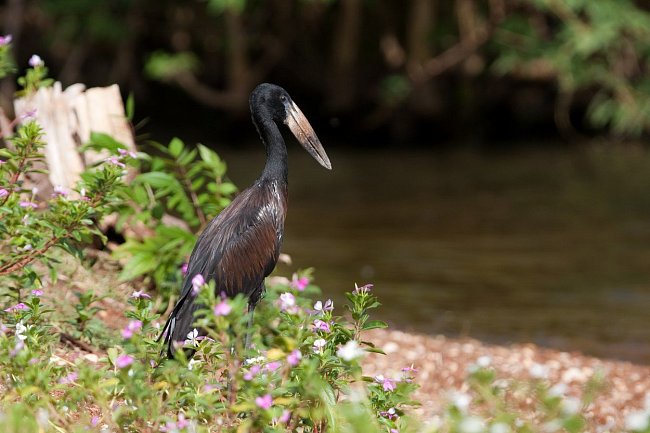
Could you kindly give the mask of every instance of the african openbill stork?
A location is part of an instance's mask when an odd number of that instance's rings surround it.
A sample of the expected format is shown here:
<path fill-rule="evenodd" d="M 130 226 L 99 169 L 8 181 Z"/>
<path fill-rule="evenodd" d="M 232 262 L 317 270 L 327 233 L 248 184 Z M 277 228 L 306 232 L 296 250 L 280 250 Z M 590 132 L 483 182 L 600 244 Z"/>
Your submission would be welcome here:
<path fill-rule="evenodd" d="M 237 195 L 230 205 L 209 223 L 199 237 L 190 257 L 179 300 L 168 318 L 162 333 L 168 357 L 173 357 L 175 340 L 182 342 L 193 329 L 194 313 L 200 307 L 192 293 L 192 279 L 200 273 L 206 281 L 214 280 L 216 293 L 225 293 L 229 298 L 243 292 L 248 298 L 250 321 L 254 309 L 265 289 L 264 280 L 273 270 L 277 262 L 283 237 L 285 217 L 287 212 L 288 177 L 287 149 L 278 125 L 285 124 L 309 154 L 325 168 L 331 169 L 330 161 L 313 129 L 304 115 L 285 90 L 277 85 L 263 83 L 257 86 L 252 92 L 249 102 L 253 122 L 266 148 L 267 160 L 261 175 L 251 186 Z"/>

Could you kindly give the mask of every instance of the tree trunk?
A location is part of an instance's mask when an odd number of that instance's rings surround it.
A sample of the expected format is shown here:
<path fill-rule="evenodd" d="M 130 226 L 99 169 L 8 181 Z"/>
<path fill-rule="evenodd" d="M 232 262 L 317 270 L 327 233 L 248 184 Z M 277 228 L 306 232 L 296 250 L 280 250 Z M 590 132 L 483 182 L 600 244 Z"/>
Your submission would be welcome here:
<path fill-rule="evenodd" d="M 228 53 L 227 88 L 226 92 L 233 95 L 236 106 L 232 107 L 239 112 L 245 112 L 248 108 L 248 95 L 252 89 L 251 71 L 248 59 L 248 47 L 241 14 L 237 11 L 228 8 L 224 11 L 226 22 L 226 26 L 229 44 Z"/>
<path fill-rule="evenodd" d="M 435 26 L 436 10 L 436 0 L 412 0 L 407 28 L 407 47 L 408 53 L 407 72 L 412 84 L 412 90 L 410 100 L 411 108 L 420 115 L 432 115 L 440 110 L 439 98 L 435 82 L 430 79 L 424 68 L 424 64 L 431 56 L 432 49 L 430 44 L 431 34 Z"/>
<path fill-rule="evenodd" d="M 362 18 L 362 0 L 341 0 L 338 20 L 334 35 L 334 42 L 332 48 L 332 60 L 328 82 L 329 96 L 329 108 L 333 111 L 351 111 L 356 97 L 356 69 L 358 57 L 359 40 Z"/>

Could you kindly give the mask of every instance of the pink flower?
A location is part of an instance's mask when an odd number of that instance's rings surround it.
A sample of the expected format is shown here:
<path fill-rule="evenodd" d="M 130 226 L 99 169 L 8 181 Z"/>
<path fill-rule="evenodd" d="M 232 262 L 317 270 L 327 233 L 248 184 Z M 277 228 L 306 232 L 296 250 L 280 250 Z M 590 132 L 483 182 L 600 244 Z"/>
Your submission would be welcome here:
<path fill-rule="evenodd" d="M 409 372 L 413 372 L 414 373 L 418 371 L 417 368 L 416 369 L 412 363 L 410 366 L 402 368 L 402 372 L 409 373 Z"/>
<path fill-rule="evenodd" d="M 278 419 L 279 424 L 280 423 L 287 424 L 291 418 L 291 413 L 289 410 L 285 409 L 282 414 Z"/>
<path fill-rule="evenodd" d="M 123 355 L 118 356 L 115 362 L 115 364 L 118 368 L 122 369 L 130 365 L 134 362 L 135 358 L 131 356 L 126 354 L 121 354 Z"/>
<path fill-rule="evenodd" d="M 12 35 L 8 34 L 9 35 L 0 36 L 0 46 L 4 46 L 10 44 L 12 41 Z"/>
<path fill-rule="evenodd" d="M 30 207 L 34 209 L 38 208 L 38 206 L 36 203 L 29 201 L 21 201 L 20 200 L 19 205 L 21 208 L 26 208 Z"/>
<path fill-rule="evenodd" d="M 69 384 L 75 382 L 78 378 L 78 373 L 76 372 L 71 372 L 66 376 L 62 378 L 57 382 L 60 384 Z"/>
<path fill-rule="evenodd" d="M 58 196 L 65 197 L 69 194 L 67 190 L 62 186 L 58 185 L 53 188 L 53 195 L 54 197 Z"/>
<path fill-rule="evenodd" d="M 352 293 L 356 295 L 360 295 L 370 293 L 372 286 L 373 288 L 373 284 L 367 284 L 360 287 L 355 283 L 355 288 Z"/>
<path fill-rule="evenodd" d="M 93 416 L 91 419 L 91 425 L 93 426 L 97 426 L 101 419 L 99 416 Z"/>
<path fill-rule="evenodd" d="M 123 157 L 127 155 L 134 159 L 137 158 L 137 154 L 135 152 L 131 151 L 127 151 L 127 150 L 122 148 L 118 148 L 118 153 Z"/>
<path fill-rule="evenodd" d="M 287 361 L 291 366 L 295 366 L 298 365 L 302 357 L 300 350 L 296 349 L 291 352 L 287 357 Z"/>
<path fill-rule="evenodd" d="M 224 299 L 222 299 L 222 301 L 216 305 L 215 306 L 213 310 L 215 316 L 224 316 L 228 315 L 231 311 L 231 307 L 228 302 Z"/>
<path fill-rule="evenodd" d="M 188 267 L 188 263 L 183 263 L 183 265 L 181 267 L 181 271 L 184 276 L 187 274 Z"/>
<path fill-rule="evenodd" d="M 315 319 L 312 326 L 312 331 L 315 332 L 322 331 L 326 333 L 328 333 L 331 331 L 329 323 L 319 319 Z"/>
<path fill-rule="evenodd" d="M 143 323 L 139 320 L 131 320 L 127 325 L 122 331 L 121 333 L 124 339 L 129 339 L 133 336 L 134 332 L 135 332 L 142 328 Z"/>
<path fill-rule="evenodd" d="M 272 406 L 273 402 L 271 394 L 267 394 L 261 397 L 257 397 L 255 400 L 256 405 L 262 409 L 268 409 Z"/>
<path fill-rule="evenodd" d="M 299 277 L 295 274 L 293 274 L 292 280 L 290 284 L 291 287 L 299 291 L 304 291 L 304 290 L 308 285 L 310 281 L 307 277 Z"/>
<path fill-rule="evenodd" d="M 40 56 L 39 56 L 35 54 L 31 56 L 28 62 L 28 64 L 34 68 L 39 67 L 44 65 L 44 63 Z"/>
<path fill-rule="evenodd" d="M 12 357 L 12 358 L 16 356 L 24 349 L 25 345 L 23 340 L 18 340 L 15 345 L 13 349 L 10 352 L 10 357 Z"/>
<path fill-rule="evenodd" d="M 265 367 L 268 372 L 272 372 L 280 368 L 281 364 L 279 361 L 272 361 L 274 362 L 269 362 Z"/>
<path fill-rule="evenodd" d="M 117 166 L 121 168 L 125 168 L 127 166 L 116 157 L 115 156 L 111 156 L 104 161 L 107 162 Z"/>
<path fill-rule="evenodd" d="M 39 297 L 43 295 L 45 293 L 41 290 L 37 289 L 33 290 L 32 289 L 31 294 L 34 296 Z"/>
<path fill-rule="evenodd" d="M 21 302 L 4 310 L 6 312 L 14 312 L 24 310 L 28 310 L 28 306 Z"/>
<path fill-rule="evenodd" d="M 36 116 L 37 110 L 36 108 L 29 110 L 20 115 L 20 119 L 23 121 L 29 120 L 34 118 Z"/>
<path fill-rule="evenodd" d="M 249 381 L 253 380 L 256 375 L 261 371 L 261 367 L 258 365 L 253 365 L 243 376 L 244 380 Z"/>
<path fill-rule="evenodd" d="M 376 376 L 375 377 L 375 381 L 381 384 L 382 384 L 383 390 L 386 391 L 394 391 L 396 387 L 394 379 L 386 378 L 382 375 L 378 375 Z"/>
<path fill-rule="evenodd" d="M 0 198 L 3 198 L 9 195 L 9 191 L 3 188 L 0 188 Z"/>
<path fill-rule="evenodd" d="M 180 413 L 178 416 L 178 420 L 176 424 L 178 429 L 183 429 L 189 426 L 190 422 L 186 419 L 185 418 L 184 414 Z"/>
<path fill-rule="evenodd" d="M 148 294 L 144 293 L 143 289 L 139 291 L 134 291 L 131 295 L 130 297 L 136 299 L 149 299 L 152 297 Z"/>
<path fill-rule="evenodd" d="M 205 285 L 205 281 L 204 277 L 200 274 L 196 274 L 192 279 L 191 281 L 192 285 L 192 295 L 194 296 L 198 295 L 199 292 L 201 288 Z"/>

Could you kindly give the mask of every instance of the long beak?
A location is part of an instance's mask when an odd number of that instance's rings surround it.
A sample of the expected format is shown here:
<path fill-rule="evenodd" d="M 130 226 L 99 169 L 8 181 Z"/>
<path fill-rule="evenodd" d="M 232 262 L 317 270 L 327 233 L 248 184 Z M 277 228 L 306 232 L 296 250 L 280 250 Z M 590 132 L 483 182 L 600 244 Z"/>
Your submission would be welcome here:
<path fill-rule="evenodd" d="M 323 147 L 310 124 L 305 116 L 295 103 L 291 100 L 285 122 L 293 134 L 299 142 L 307 151 L 310 155 L 324 167 L 328 169 L 332 168 L 330 161 Z"/>

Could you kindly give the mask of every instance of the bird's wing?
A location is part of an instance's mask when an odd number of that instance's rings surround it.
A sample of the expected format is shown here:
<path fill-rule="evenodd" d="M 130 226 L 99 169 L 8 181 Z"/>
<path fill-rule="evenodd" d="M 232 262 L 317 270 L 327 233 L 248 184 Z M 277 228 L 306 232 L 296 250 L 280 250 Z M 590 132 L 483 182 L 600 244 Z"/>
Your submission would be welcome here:
<path fill-rule="evenodd" d="M 286 205 L 286 198 L 280 201 L 280 205 L 270 205 L 271 201 L 261 194 L 274 194 L 273 190 L 256 185 L 240 193 L 232 203 L 210 222 L 200 236 L 191 255 L 180 298 L 169 318 L 163 332 L 168 331 L 164 337 L 172 354 L 171 341 L 182 340 L 191 329 L 194 318 L 194 312 L 198 308 L 192 295 L 192 279 L 199 273 L 208 281 L 213 279 L 216 284 L 216 293 L 224 292 L 229 297 L 242 293 L 248 296 L 251 304 L 255 304 L 261 294 L 259 290 L 265 277 L 272 271 L 277 261 L 281 240 L 281 232 L 284 221 L 284 209 L 279 208 Z"/>
<path fill-rule="evenodd" d="M 269 189 L 253 186 L 240 194 L 235 201 L 207 226 L 199 238 L 189 261 L 187 274 L 183 287 L 183 293 L 191 290 L 191 279 L 200 272 L 207 281 L 215 279 L 217 293 L 223 292 L 228 296 L 234 296 L 240 292 L 249 296 L 257 289 L 264 279 L 273 269 L 277 261 L 280 245 L 280 235 L 284 220 L 283 211 L 271 203 L 269 197 L 272 193 Z"/>

